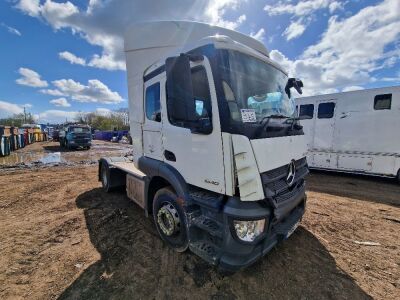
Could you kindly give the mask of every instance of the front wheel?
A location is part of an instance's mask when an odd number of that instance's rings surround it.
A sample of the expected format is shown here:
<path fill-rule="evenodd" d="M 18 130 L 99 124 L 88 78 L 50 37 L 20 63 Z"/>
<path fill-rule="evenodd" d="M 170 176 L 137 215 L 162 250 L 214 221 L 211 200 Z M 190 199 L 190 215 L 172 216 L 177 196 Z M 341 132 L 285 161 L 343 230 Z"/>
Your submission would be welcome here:
<path fill-rule="evenodd" d="M 155 194 L 153 204 L 153 215 L 157 230 L 162 239 L 166 242 L 168 246 L 179 252 L 183 252 L 187 249 L 189 244 L 186 218 L 183 208 L 177 201 L 178 198 L 174 191 L 170 188 L 162 188 Z"/>

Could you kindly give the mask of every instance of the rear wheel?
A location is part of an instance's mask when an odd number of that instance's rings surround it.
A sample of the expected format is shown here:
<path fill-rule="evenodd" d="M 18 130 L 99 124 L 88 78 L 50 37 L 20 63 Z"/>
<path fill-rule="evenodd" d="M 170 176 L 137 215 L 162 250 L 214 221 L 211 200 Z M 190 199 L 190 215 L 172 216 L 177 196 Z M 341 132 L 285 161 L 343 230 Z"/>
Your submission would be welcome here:
<path fill-rule="evenodd" d="M 6 139 L 6 154 L 7 156 L 11 154 L 11 140 L 8 136 Z"/>
<path fill-rule="evenodd" d="M 5 137 L 1 137 L 0 140 L 0 156 L 5 156 L 6 154 L 6 150 L 5 150 L 6 148 Z"/>
<path fill-rule="evenodd" d="M 108 165 L 109 164 L 103 163 L 101 169 L 101 180 L 103 189 L 108 193 L 108 192 L 112 191 L 112 188 L 110 186 L 110 171 Z"/>
<path fill-rule="evenodd" d="M 188 237 L 186 217 L 183 208 L 177 201 L 178 198 L 174 191 L 170 188 L 162 188 L 155 194 L 153 204 L 153 215 L 157 230 L 162 239 L 172 248 L 178 252 L 184 252 L 188 247 L 189 242 Z"/>
<path fill-rule="evenodd" d="M 397 173 L 397 181 L 399 185 L 400 183 L 400 168 Z"/>

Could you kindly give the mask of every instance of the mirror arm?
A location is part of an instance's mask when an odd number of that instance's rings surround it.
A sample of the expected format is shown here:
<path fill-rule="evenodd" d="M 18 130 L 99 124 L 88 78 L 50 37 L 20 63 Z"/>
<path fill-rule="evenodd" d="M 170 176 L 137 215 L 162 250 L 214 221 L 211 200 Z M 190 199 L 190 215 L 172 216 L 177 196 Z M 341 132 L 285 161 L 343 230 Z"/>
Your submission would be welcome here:
<path fill-rule="evenodd" d="M 180 56 L 187 56 L 191 62 L 202 62 L 204 60 L 204 56 L 203 55 L 193 54 L 181 53 Z"/>

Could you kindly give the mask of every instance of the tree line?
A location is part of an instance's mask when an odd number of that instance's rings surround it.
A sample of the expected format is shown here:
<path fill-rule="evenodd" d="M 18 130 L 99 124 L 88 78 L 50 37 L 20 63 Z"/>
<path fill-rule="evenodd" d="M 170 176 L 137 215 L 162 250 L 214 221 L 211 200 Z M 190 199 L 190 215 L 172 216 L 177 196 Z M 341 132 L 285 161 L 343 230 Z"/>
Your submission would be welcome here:
<path fill-rule="evenodd" d="M 5 118 L 0 119 L 0 125 L 11 126 L 18 127 L 22 127 L 23 124 L 30 124 L 35 123 L 35 121 L 31 113 L 23 114 L 25 113 L 21 113 L 17 114 L 14 114 L 13 116 Z"/>
<path fill-rule="evenodd" d="M 82 124 L 89 124 L 92 128 L 100 130 L 115 130 L 113 129 L 122 130 L 129 130 L 129 125 L 125 125 L 122 116 L 118 114 L 112 113 L 105 115 L 101 115 L 94 113 L 79 113 L 75 119 L 75 122 Z M 31 113 L 23 114 L 25 113 L 20 113 L 9 117 L 0 119 L 0 125 L 20 127 L 24 124 L 32 124 L 36 123 Z"/>

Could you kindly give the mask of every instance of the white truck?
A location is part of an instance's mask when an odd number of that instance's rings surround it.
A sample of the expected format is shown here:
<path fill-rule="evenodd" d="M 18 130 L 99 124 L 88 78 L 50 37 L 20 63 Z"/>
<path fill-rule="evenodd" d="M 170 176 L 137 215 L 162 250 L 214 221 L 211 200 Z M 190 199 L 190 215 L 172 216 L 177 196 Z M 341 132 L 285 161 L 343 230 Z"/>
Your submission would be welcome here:
<path fill-rule="evenodd" d="M 296 99 L 297 109 L 300 122 L 303 126 L 309 150 L 307 158 L 310 168 L 338 171 L 342 172 L 357 173 L 397 178 L 400 184 L 400 86 L 387 87 L 306 97 Z"/>
<path fill-rule="evenodd" d="M 133 141 L 133 157 L 108 157 L 99 160 L 99 178 L 106 192 L 125 185 L 128 197 L 142 207 L 147 215 L 152 214 L 159 234 L 168 245 L 179 252 L 188 249 L 223 270 L 234 271 L 249 265 L 271 250 L 277 242 L 288 237 L 297 227 L 304 213 L 306 203 L 305 180 L 308 170 L 306 159 L 306 143 L 302 128 L 295 117 L 294 101 L 289 94 L 292 86 L 301 93 L 302 81 L 288 77 L 281 67 L 271 60 L 264 45 L 257 40 L 234 31 L 201 23 L 182 21 L 162 21 L 135 24 L 126 31 L 125 46 L 129 96 L 130 130 Z"/>

